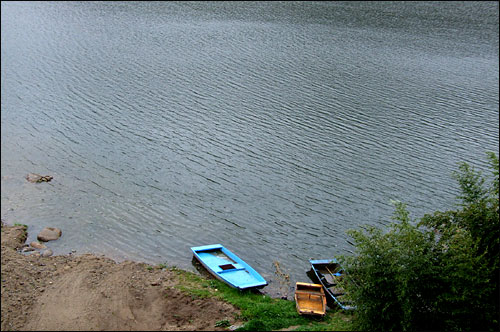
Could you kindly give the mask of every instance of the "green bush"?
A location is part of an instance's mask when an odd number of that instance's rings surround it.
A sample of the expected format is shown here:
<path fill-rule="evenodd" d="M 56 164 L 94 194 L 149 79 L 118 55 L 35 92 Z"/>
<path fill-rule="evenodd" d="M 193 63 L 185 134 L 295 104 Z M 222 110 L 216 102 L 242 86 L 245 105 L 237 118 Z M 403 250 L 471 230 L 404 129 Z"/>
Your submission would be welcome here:
<path fill-rule="evenodd" d="M 437 247 L 441 257 L 440 264 L 443 281 L 446 287 L 445 291 L 437 296 L 440 317 L 447 322 L 447 328 L 455 330 L 500 330 L 499 283 L 500 258 L 499 249 L 500 232 L 499 213 L 499 162 L 497 156 L 490 152 L 488 156 L 493 176 L 492 182 L 487 183 L 481 172 L 476 171 L 466 163 L 460 163 L 459 171 L 452 173 L 461 188 L 461 198 L 460 209 L 455 211 L 437 212 L 431 215 L 424 215 L 419 225 L 433 230 L 438 234 Z"/>
<path fill-rule="evenodd" d="M 349 231 L 357 250 L 356 255 L 340 258 L 348 274 L 346 286 L 350 295 L 357 305 L 356 328 L 362 330 L 499 330 L 499 245 L 500 229 L 498 219 L 498 159 L 494 153 L 488 153 L 495 177 L 489 187 L 485 188 L 486 179 L 466 163 L 462 163 L 453 175 L 458 180 L 461 190 L 461 204 L 456 211 L 437 212 L 425 215 L 418 224 L 410 219 L 405 203 L 395 202 L 396 208 L 393 218 L 397 222 L 390 225 L 389 230 L 385 232 L 375 227 Z"/>
<path fill-rule="evenodd" d="M 410 330 L 415 328 L 419 330 L 429 330 L 433 324 L 428 313 L 433 311 L 432 304 L 425 300 L 439 289 L 440 285 L 438 281 L 439 277 L 433 267 L 434 253 L 433 248 L 434 234 L 430 232 L 422 232 L 410 223 L 407 212 L 403 203 L 397 201 L 395 218 L 402 222 L 392 224 L 389 231 L 385 233 L 375 227 L 370 227 L 363 231 L 355 230 L 348 232 L 353 238 L 358 252 L 357 256 L 345 257 L 343 264 L 348 272 L 347 285 L 348 291 L 357 308 L 356 328 L 362 330 Z"/>

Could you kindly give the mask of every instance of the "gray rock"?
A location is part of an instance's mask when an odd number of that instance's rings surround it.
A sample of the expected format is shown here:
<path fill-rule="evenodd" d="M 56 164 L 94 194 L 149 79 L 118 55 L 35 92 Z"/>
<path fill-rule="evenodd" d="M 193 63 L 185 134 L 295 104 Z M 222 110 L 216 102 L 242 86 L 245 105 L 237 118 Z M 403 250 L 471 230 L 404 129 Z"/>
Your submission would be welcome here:
<path fill-rule="evenodd" d="M 39 241 L 48 242 L 46 241 L 56 240 L 62 235 L 62 231 L 58 228 L 52 227 L 46 227 L 38 234 L 37 238 Z"/>
<path fill-rule="evenodd" d="M 43 176 L 35 173 L 29 173 L 26 177 L 26 179 L 30 182 L 35 183 L 48 182 L 53 179 L 53 177 L 48 175 Z"/>
<path fill-rule="evenodd" d="M 53 251 L 50 249 L 46 249 L 48 250 L 44 250 L 41 254 L 42 257 L 48 257 L 52 255 L 53 255 Z"/>
<path fill-rule="evenodd" d="M 30 246 L 36 249 L 46 249 L 47 247 L 43 244 L 41 244 L 41 243 L 37 241 L 34 241 L 30 243 Z"/>

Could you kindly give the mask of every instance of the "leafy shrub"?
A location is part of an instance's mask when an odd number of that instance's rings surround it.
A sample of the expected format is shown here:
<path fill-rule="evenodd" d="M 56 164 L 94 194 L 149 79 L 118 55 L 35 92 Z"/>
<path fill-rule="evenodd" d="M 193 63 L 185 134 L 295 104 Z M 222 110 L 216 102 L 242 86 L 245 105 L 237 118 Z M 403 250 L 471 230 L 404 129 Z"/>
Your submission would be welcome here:
<path fill-rule="evenodd" d="M 433 323 L 429 318 L 428 313 L 433 311 L 432 304 L 425 300 L 439 289 L 439 277 L 431 266 L 434 259 L 433 242 L 434 233 L 430 232 L 422 232 L 411 224 L 404 204 L 396 201 L 396 212 L 394 217 L 402 222 L 392 224 L 389 231 L 385 233 L 375 227 L 369 227 L 365 231 L 355 230 L 349 231 L 355 242 L 358 252 L 357 256 L 345 257 L 343 264 L 348 272 L 347 285 L 348 291 L 357 307 L 356 329 L 365 330 L 409 330 L 415 327 L 420 330 L 428 330 Z"/>
<path fill-rule="evenodd" d="M 446 287 L 445 292 L 437 296 L 440 312 L 440 317 L 447 322 L 447 328 L 455 330 L 500 330 L 499 284 L 500 256 L 499 189 L 499 162 L 497 156 L 490 152 L 488 156 L 494 179 L 485 187 L 486 180 L 480 172 L 476 171 L 466 163 L 460 163 L 459 171 L 452 173 L 461 188 L 460 203 L 461 208 L 455 211 L 437 212 L 431 215 L 425 215 L 421 220 L 420 225 L 431 229 L 438 233 L 437 247 L 441 256 L 440 264 L 442 274 Z"/>
<path fill-rule="evenodd" d="M 385 232 L 375 227 L 368 227 L 364 230 L 352 230 L 348 233 L 353 237 L 358 255 L 340 258 L 348 274 L 346 287 L 357 306 L 356 328 L 362 330 L 499 330 L 499 246 L 500 230 L 498 218 L 498 158 L 492 153 L 488 153 L 495 180 L 485 189 L 486 178 L 465 163 L 460 164 L 458 172 L 453 173 L 461 188 L 461 204 L 457 211 L 437 212 L 425 215 L 416 226 L 410 219 L 405 203 L 395 202 L 396 208 L 393 218 L 397 222 L 390 225 L 389 230 Z"/>

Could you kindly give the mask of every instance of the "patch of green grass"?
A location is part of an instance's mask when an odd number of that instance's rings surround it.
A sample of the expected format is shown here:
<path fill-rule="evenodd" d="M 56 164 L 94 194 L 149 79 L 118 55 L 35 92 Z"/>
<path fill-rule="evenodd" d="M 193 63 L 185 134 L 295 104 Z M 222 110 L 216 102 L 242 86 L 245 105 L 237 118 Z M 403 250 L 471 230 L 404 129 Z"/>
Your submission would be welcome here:
<path fill-rule="evenodd" d="M 170 270 L 176 272 L 181 282 L 176 288 L 197 298 L 205 298 L 215 296 L 218 294 L 214 293 L 218 290 L 213 285 L 216 280 L 207 280 L 200 277 L 192 273 L 178 269 L 174 267 Z"/>
<path fill-rule="evenodd" d="M 353 331 L 354 329 L 352 324 L 353 318 L 353 314 L 349 312 L 350 313 L 345 313 L 339 310 L 329 310 L 321 323 L 320 321 L 316 322 L 313 321 L 306 325 L 302 325 L 293 330 L 298 331 Z"/>
<path fill-rule="evenodd" d="M 246 322 L 245 325 L 236 330 L 243 331 L 276 330 L 293 326 L 298 326 L 296 330 L 309 331 L 325 331 L 329 330 L 342 331 L 347 331 L 351 329 L 351 324 L 352 316 L 339 311 L 329 311 L 325 317 L 314 317 L 302 316 L 297 313 L 294 301 L 290 301 L 279 299 L 274 299 L 268 296 L 250 290 L 242 291 L 232 288 L 224 283 L 214 279 L 205 279 L 193 273 L 180 270 L 174 267 L 170 269 L 177 273 L 180 282 L 177 288 L 186 293 L 199 298 L 216 297 L 232 304 L 242 310 L 239 318 Z"/>
<path fill-rule="evenodd" d="M 215 327 L 226 327 L 231 325 L 229 321 L 230 320 L 220 320 L 215 323 Z"/>
<path fill-rule="evenodd" d="M 23 227 L 23 232 L 22 236 L 26 239 L 28 235 L 27 228 L 28 230 L 28 226 L 24 224 L 16 223 L 15 222 L 14 226 L 18 226 Z"/>

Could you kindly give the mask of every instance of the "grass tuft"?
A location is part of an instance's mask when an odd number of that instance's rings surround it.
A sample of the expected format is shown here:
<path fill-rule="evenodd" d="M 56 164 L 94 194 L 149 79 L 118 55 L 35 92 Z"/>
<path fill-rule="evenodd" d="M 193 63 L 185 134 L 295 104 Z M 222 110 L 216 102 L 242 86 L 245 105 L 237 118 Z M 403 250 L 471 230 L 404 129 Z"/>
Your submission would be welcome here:
<path fill-rule="evenodd" d="M 229 321 L 230 320 L 220 320 L 215 323 L 215 327 L 226 327 L 231 325 Z"/>

